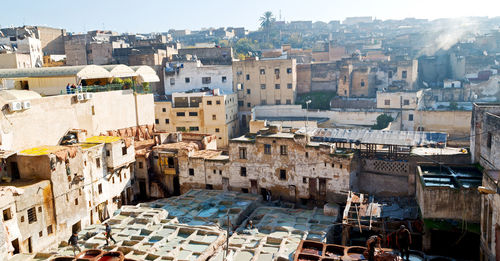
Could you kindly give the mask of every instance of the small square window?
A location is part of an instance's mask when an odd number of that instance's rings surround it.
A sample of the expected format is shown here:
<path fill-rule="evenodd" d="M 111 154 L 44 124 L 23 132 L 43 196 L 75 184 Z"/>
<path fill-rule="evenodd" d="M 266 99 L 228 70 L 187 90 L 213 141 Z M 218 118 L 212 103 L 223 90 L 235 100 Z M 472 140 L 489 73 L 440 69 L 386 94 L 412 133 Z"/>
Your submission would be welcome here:
<path fill-rule="evenodd" d="M 405 79 L 407 78 L 407 71 L 402 71 L 402 78 Z"/>
<path fill-rule="evenodd" d="M 261 75 L 265 75 L 265 69 L 260 69 L 260 73 Z"/>
<path fill-rule="evenodd" d="M 155 124 L 159 124 L 159 119 L 155 119 Z"/>
<path fill-rule="evenodd" d="M 216 127 L 215 132 L 219 133 L 221 131 L 219 130 L 221 129 L 217 128 Z"/>
<path fill-rule="evenodd" d="M 287 99 L 286 102 L 287 105 L 290 105 L 291 104 L 291 100 L 289 99 Z"/>
<path fill-rule="evenodd" d="M 279 67 L 278 69 L 277 67 L 274 71 L 275 74 L 278 75 L 279 75 L 280 71 Z"/>
<path fill-rule="evenodd" d="M 177 112 L 176 115 L 180 117 L 185 116 L 185 112 Z"/>
<path fill-rule="evenodd" d="M 251 94 L 251 90 L 249 89 L 247 89 L 247 94 Z"/>
<path fill-rule="evenodd" d="M 239 150 L 239 158 L 242 159 L 247 159 L 247 152 L 246 148 L 242 147 L 240 147 Z"/>
<path fill-rule="evenodd" d="M 176 131 L 181 132 L 185 132 L 186 131 L 186 127 L 176 127 Z"/>
<path fill-rule="evenodd" d="M 165 119 L 165 124 L 169 124 L 169 119 Z"/>
<path fill-rule="evenodd" d="M 170 84 L 171 86 L 175 85 L 175 78 L 170 78 Z"/>
<path fill-rule="evenodd" d="M 267 154 L 271 154 L 271 144 L 264 144 L 264 153 Z"/>
<path fill-rule="evenodd" d="M 189 168 L 189 174 L 190 176 L 194 176 L 194 169 L 193 168 Z"/>
<path fill-rule="evenodd" d="M 275 89 L 280 89 L 280 84 L 275 84 Z"/>
<path fill-rule="evenodd" d="M 280 169 L 280 178 L 278 179 L 282 180 L 286 180 L 287 178 L 286 174 L 286 170 L 282 169 Z"/>
<path fill-rule="evenodd" d="M 406 99 L 403 101 L 403 105 L 409 105 L 409 101 L 410 100 Z"/>
<path fill-rule="evenodd" d="M 188 77 L 185 78 L 185 83 L 190 83 L 190 78 Z"/>
<path fill-rule="evenodd" d="M 414 119 L 414 115 L 413 114 L 409 114 L 408 119 L 409 121 L 413 121 Z"/>
<path fill-rule="evenodd" d="M 259 85 L 261 86 L 261 89 L 266 89 L 266 85 L 264 84 Z"/>
<path fill-rule="evenodd" d="M 215 114 L 212 115 L 212 120 L 216 120 L 216 118 L 217 118 Z"/>
<path fill-rule="evenodd" d="M 251 103 L 247 103 L 247 107 L 250 108 L 251 107 Z"/>
<path fill-rule="evenodd" d="M 289 83 L 288 85 L 287 83 L 287 89 L 292 89 L 293 88 L 293 84 Z"/>
<path fill-rule="evenodd" d="M 12 219 L 12 216 L 11 209 L 9 208 L 5 209 L 3 211 L 3 220 L 6 221 Z"/>
<path fill-rule="evenodd" d="M 237 90 L 243 90 L 244 89 L 244 85 L 242 83 L 238 83 L 237 86 Z"/>
<path fill-rule="evenodd" d="M 207 103 L 207 105 L 212 105 L 212 101 L 210 100 L 208 100 Z"/>
<path fill-rule="evenodd" d="M 362 79 L 360 84 L 362 88 L 363 86 L 364 88 L 365 84 L 364 79 L 363 81 Z"/>
<path fill-rule="evenodd" d="M 220 105 L 221 103 L 220 99 L 219 101 L 218 99 L 216 102 L 216 105 Z"/>
<path fill-rule="evenodd" d="M 166 108 L 162 108 L 162 112 L 166 112 Z"/>
<path fill-rule="evenodd" d="M 40 230 L 39 235 L 40 238 L 43 237 L 43 231 L 41 231 Z"/>
<path fill-rule="evenodd" d="M 222 81 L 223 83 L 227 82 L 227 77 L 226 76 L 222 76 Z"/>
<path fill-rule="evenodd" d="M 238 101 L 238 105 L 239 107 L 243 107 L 244 105 L 244 101 Z"/>
<path fill-rule="evenodd" d="M 202 84 L 210 84 L 211 82 L 211 77 L 202 77 Z"/>
<path fill-rule="evenodd" d="M 189 129 L 191 130 L 189 131 L 199 131 L 199 127 L 195 126 L 191 126 Z"/>
<path fill-rule="evenodd" d="M 303 182 L 304 184 L 308 182 L 308 181 L 307 177 L 303 177 Z"/>
<path fill-rule="evenodd" d="M 281 100 L 276 100 L 275 103 L 277 105 L 281 105 Z"/>
<path fill-rule="evenodd" d="M 250 75 L 248 74 L 246 74 L 246 80 L 250 80 Z"/>
<path fill-rule="evenodd" d="M 292 68 L 287 68 L 287 73 L 290 74 L 292 73 Z"/>
<path fill-rule="evenodd" d="M 384 105 L 390 105 L 390 100 L 384 100 Z"/>
<path fill-rule="evenodd" d="M 189 112 L 189 116 L 198 116 L 198 112 Z"/>
<path fill-rule="evenodd" d="M 247 175 L 247 171 L 246 167 L 241 167 L 240 170 L 240 176 L 246 177 Z"/>

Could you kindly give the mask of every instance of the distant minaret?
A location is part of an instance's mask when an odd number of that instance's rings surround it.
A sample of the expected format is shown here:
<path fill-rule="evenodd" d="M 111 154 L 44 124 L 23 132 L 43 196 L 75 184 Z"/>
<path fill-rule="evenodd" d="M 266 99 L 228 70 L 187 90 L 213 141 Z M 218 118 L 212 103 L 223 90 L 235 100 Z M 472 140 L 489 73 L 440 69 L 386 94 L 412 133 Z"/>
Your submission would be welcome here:
<path fill-rule="evenodd" d="M 282 21 L 281 10 L 280 8 L 279 13 L 279 21 Z"/>

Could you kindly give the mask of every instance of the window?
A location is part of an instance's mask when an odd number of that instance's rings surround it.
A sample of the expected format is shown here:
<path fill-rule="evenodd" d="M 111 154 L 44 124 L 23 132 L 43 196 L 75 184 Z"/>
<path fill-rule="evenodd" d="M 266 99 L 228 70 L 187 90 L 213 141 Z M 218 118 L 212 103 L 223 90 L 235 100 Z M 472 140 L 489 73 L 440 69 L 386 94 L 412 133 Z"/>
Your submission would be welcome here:
<path fill-rule="evenodd" d="M 238 101 L 238 105 L 239 107 L 243 107 L 244 106 L 244 102 L 242 101 Z"/>
<path fill-rule="evenodd" d="M 162 112 L 166 112 L 166 108 L 162 108 Z"/>
<path fill-rule="evenodd" d="M 247 171 L 246 167 L 241 167 L 240 170 L 240 176 L 246 177 L 247 175 Z"/>
<path fill-rule="evenodd" d="M 261 100 L 261 105 L 267 105 L 267 101 L 265 100 Z"/>
<path fill-rule="evenodd" d="M 211 184 L 206 184 L 206 189 L 211 190 L 213 190 L 213 185 Z"/>
<path fill-rule="evenodd" d="M 275 75 L 279 75 L 280 71 L 279 67 L 278 69 L 277 67 L 274 71 Z"/>
<path fill-rule="evenodd" d="M 42 207 L 40 205 L 38 208 L 38 212 L 42 213 L 40 212 L 42 212 Z M 81 193 L 80 194 L 81 196 Z"/>
<path fill-rule="evenodd" d="M 207 103 L 207 105 L 212 105 L 212 101 L 210 100 L 208 100 Z"/>
<path fill-rule="evenodd" d="M 188 130 L 193 131 L 199 131 L 199 127 L 195 126 L 192 126 L 188 128 L 190 129 Z"/>
<path fill-rule="evenodd" d="M 198 112 L 189 112 L 189 116 L 198 116 Z"/>
<path fill-rule="evenodd" d="M 222 81 L 223 83 L 227 82 L 227 77 L 226 76 L 222 76 Z"/>
<path fill-rule="evenodd" d="M 287 179 L 286 174 L 286 170 L 282 169 L 280 169 L 280 178 L 278 179 L 282 180 L 286 180 Z"/>
<path fill-rule="evenodd" d="M 165 124 L 169 124 L 169 119 L 165 119 Z"/>
<path fill-rule="evenodd" d="M 283 155 L 287 155 L 287 146 L 285 145 L 280 145 L 280 154 Z"/>
<path fill-rule="evenodd" d="M 492 144 L 492 133 L 490 132 L 488 132 L 487 137 L 487 148 L 490 148 L 491 150 Z"/>
<path fill-rule="evenodd" d="M 238 83 L 237 86 L 237 90 L 243 90 L 244 89 L 244 85 L 242 83 Z"/>
<path fill-rule="evenodd" d="M 91 107 L 92 115 L 95 115 L 95 110 L 94 106 Z"/>
<path fill-rule="evenodd" d="M 407 78 L 407 71 L 402 71 L 402 78 L 405 79 Z"/>
<path fill-rule="evenodd" d="M 280 84 L 275 84 L 275 89 L 280 89 Z"/>
<path fill-rule="evenodd" d="M 185 78 L 185 83 L 190 83 L 190 78 L 188 77 Z"/>
<path fill-rule="evenodd" d="M 25 219 L 24 216 L 21 216 L 21 222 L 24 222 Z"/>
<path fill-rule="evenodd" d="M 101 167 L 100 160 L 100 158 L 96 158 L 96 167 L 99 168 Z"/>
<path fill-rule="evenodd" d="M 309 157 L 309 153 L 307 152 L 305 152 L 305 157 L 308 158 Z"/>
<path fill-rule="evenodd" d="M 221 129 L 217 128 L 216 127 L 215 132 L 219 133 L 217 132 L 220 132 L 220 130 Z"/>
<path fill-rule="evenodd" d="M 307 183 L 308 179 L 305 177 L 303 177 L 303 182 L 304 184 Z"/>
<path fill-rule="evenodd" d="M 250 75 L 248 74 L 246 74 L 246 80 L 250 80 Z"/>
<path fill-rule="evenodd" d="M 36 222 L 37 220 L 36 211 L 35 207 L 28 209 L 27 213 L 28 217 L 28 221 L 30 224 Z"/>
<path fill-rule="evenodd" d="M 240 147 L 239 150 L 239 158 L 242 159 L 247 159 L 247 152 L 246 148 L 242 147 Z"/>
<path fill-rule="evenodd" d="M 106 156 L 109 157 L 110 155 L 110 150 L 106 150 Z"/>
<path fill-rule="evenodd" d="M 155 119 L 155 124 L 159 124 L 159 119 Z"/>
<path fill-rule="evenodd" d="M 98 193 L 101 194 L 102 194 L 102 184 L 99 184 L 98 187 Z"/>
<path fill-rule="evenodd" d="M 264 153 L 267 154 L 271 154 L 271 144 L 264 144 Z"/>
<path fill-rule="evenodd" d="M 384 105 L 390 105 L 390 100 L 384 100 Z"/>
<path fill-rule="evenodd" d="M 287 73 L 290 74 L 292 73 L 292 68 L 287 68 Z"/>
<path fill-rule="evenodd" d="M 127 153 L 127 147 L 125 146 L 123 147 L 122 148 L 122 155 L 126 155 Z"/>
<path fill-rule="evenodd" d="M 251 107 L 251 103 L 249 103 L 251 102 L 247 103 L 247 107 L 250 108 Z"/>
<path fill-rule="evenodd" d="M 287 89 L 292 89 L 293 87 L 294 86 L 290 83 L 288 84 L 287 85 Z"/>
<path fill-rule="evenodd" d="M 12 215 L 10 207 L 8 208 L 3 210 L 3 220 L 6 221 L 12 219 Z"/>
<path fill-rule="evenodd" d="M 78 205 L 78 198 L 75 198 L 75 205 Z"/>
<path fill-rule="evenodd" d="M 413 121 L 413 117 L 414 119 L 413 114 L 409 114 L 408 119 L 409 121 Z"/>
<path fill-rule="evenodd" d="M 216 120 L 216 115 L 214 113 L 212 116 L 212 120 Z"/>
<path fill-rule="evenodd" d="M 40 230 L 39 235 L 40 238 L 43 237 L 43 231 L 41 231 Z"/>
<path fill-rule="evenodd" d="M 189 168 L 189 174 L 190 176 L 194 176 L 194 169 L 193 168 Z"/>
<path fill-rule="evenodd" d="M 47 235 L 49 235 L 53 233 L 53 229 L 52 225 L 49 225 L 47 228 Z"/>
<path fill-rule="evenodd" d="M 216 105 L 220 105 L 221 103 L 221 101 L 220 100 L 216 100 Z"/>
<path fill-rule="evenodd" d="M 388 77 L 390 80 L 393 76 L 393 73 L 394 72 L 390 71 L 388 73 Z"/>
<path fill-rule="evenodd" d="M 176 115 L 179 116 L 185 116 L 185 112 L 177 112 Z"/>
<path fill-rule="evenodd" d="M 247 94 L 251 94 L 251 90 L 249 89 L 247 89 Z"/>
<path fill-rule="evenodd" d="M 266 85 L 264 84 L 262 84 L 260 85 L 261 89 L 266 89 Z"/>
<path fill-rule="evenodd" d="M 202 77 L 202 84 L 210 84 L 211 82 L 211 77 Z"/>
<path fill-rule="evenodd" d="M 403 102 L 404 105 L 409 105 L 409 100 L 407 99 L 406 98 Z"/>
<path fill-rule="evenodd" d="M 174 168 L 174 158 L 172 157 L 168 157 L 167 160 L 168 168 Z"/>
<path fill-rule="evenodd" d="M 276 105 L 280 105 L 281 104 L 281 100 L 276 100 L 275 103 Z"/>
<path fill-rule="evenodd" d="M 248 193 L 249 192 L 248 188 L 243 188 L 241 189 L 243 193 Z"/>
<path fill-rule="evenodd" d="M 139 162 L 138 167 L 139 165 L 139 169 L 143 169 L 143 162 Z"/>
<path fill-rule="evenodd" d="M 360 84 L 362 88 L 363 86 L 364 88 L 365 84 L 364 79 L 363 81 L 362 79 Z"/>
<path fill-rule="evenodd" d="M 222 170 L 219 170 L 219 175 L 222 175 Z"/>
<path fill-rule="evenodd" d="M 186 131 L 186 127 L 176 127 L 176 131 L 181 132 L 185 132 Z"/>
<path fill-rule="evenodd" d="M 265 75 L 265 69 L 260 69 L 260 73 L 261 75 Z"/>
<path fill-rule="evenodd" d="M 287 99 L 286 102 L 287 105 L 290 105 L 291 104 L 291 100 L 289 99 Z"/>
<path fill-rule="evenodd" d="M 170 78 L 170 84 L 171 86 L 175 85 L 175 78 Z"/>

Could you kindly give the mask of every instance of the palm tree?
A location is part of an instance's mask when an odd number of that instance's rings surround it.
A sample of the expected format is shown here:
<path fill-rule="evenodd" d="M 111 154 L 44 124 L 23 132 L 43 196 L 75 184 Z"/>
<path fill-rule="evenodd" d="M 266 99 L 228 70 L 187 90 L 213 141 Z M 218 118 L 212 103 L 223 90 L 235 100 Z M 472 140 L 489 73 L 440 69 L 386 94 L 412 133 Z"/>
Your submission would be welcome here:
<path fill-rule="evenodd" d="M 274 17 L 273 13 L 270 11 L 266 11 L 259 19 L 261 28 L 268 30 L 272 25 L 275 21 L 276 20 Z"/>
<path fill-rule="evenodd" d="M 270 11 L 266 11 L 259 19 L 261 28 L 266 31 L 267 39 L 267 41 L 269 41 L 270 35 L 270 30 L 273 24 L 276 20 L 272 12 Z"/>

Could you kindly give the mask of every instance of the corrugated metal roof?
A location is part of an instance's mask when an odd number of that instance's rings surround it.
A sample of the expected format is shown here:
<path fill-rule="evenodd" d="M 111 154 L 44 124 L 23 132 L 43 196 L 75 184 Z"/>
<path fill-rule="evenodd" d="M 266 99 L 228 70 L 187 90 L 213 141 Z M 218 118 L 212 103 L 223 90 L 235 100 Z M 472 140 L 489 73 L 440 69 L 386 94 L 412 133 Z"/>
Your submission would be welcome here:
<path fill-rule="evenodd" d="M 405 131 L 371 130 L 367 129 L 347 129 L 325 128 L 313 128 L 315 129 L 308 128 L 308 132 L 311 136 L 311 141 L 324 142 L 355 143 L 368 144 L 390 145 L 407 146 L 419 147 L 420 146 L 441 146 L 446 144 L 447 138 L 447 133 L 429 132 Z M 305 128 L 303 128 L 296 133 L 305 133 Z"/>

